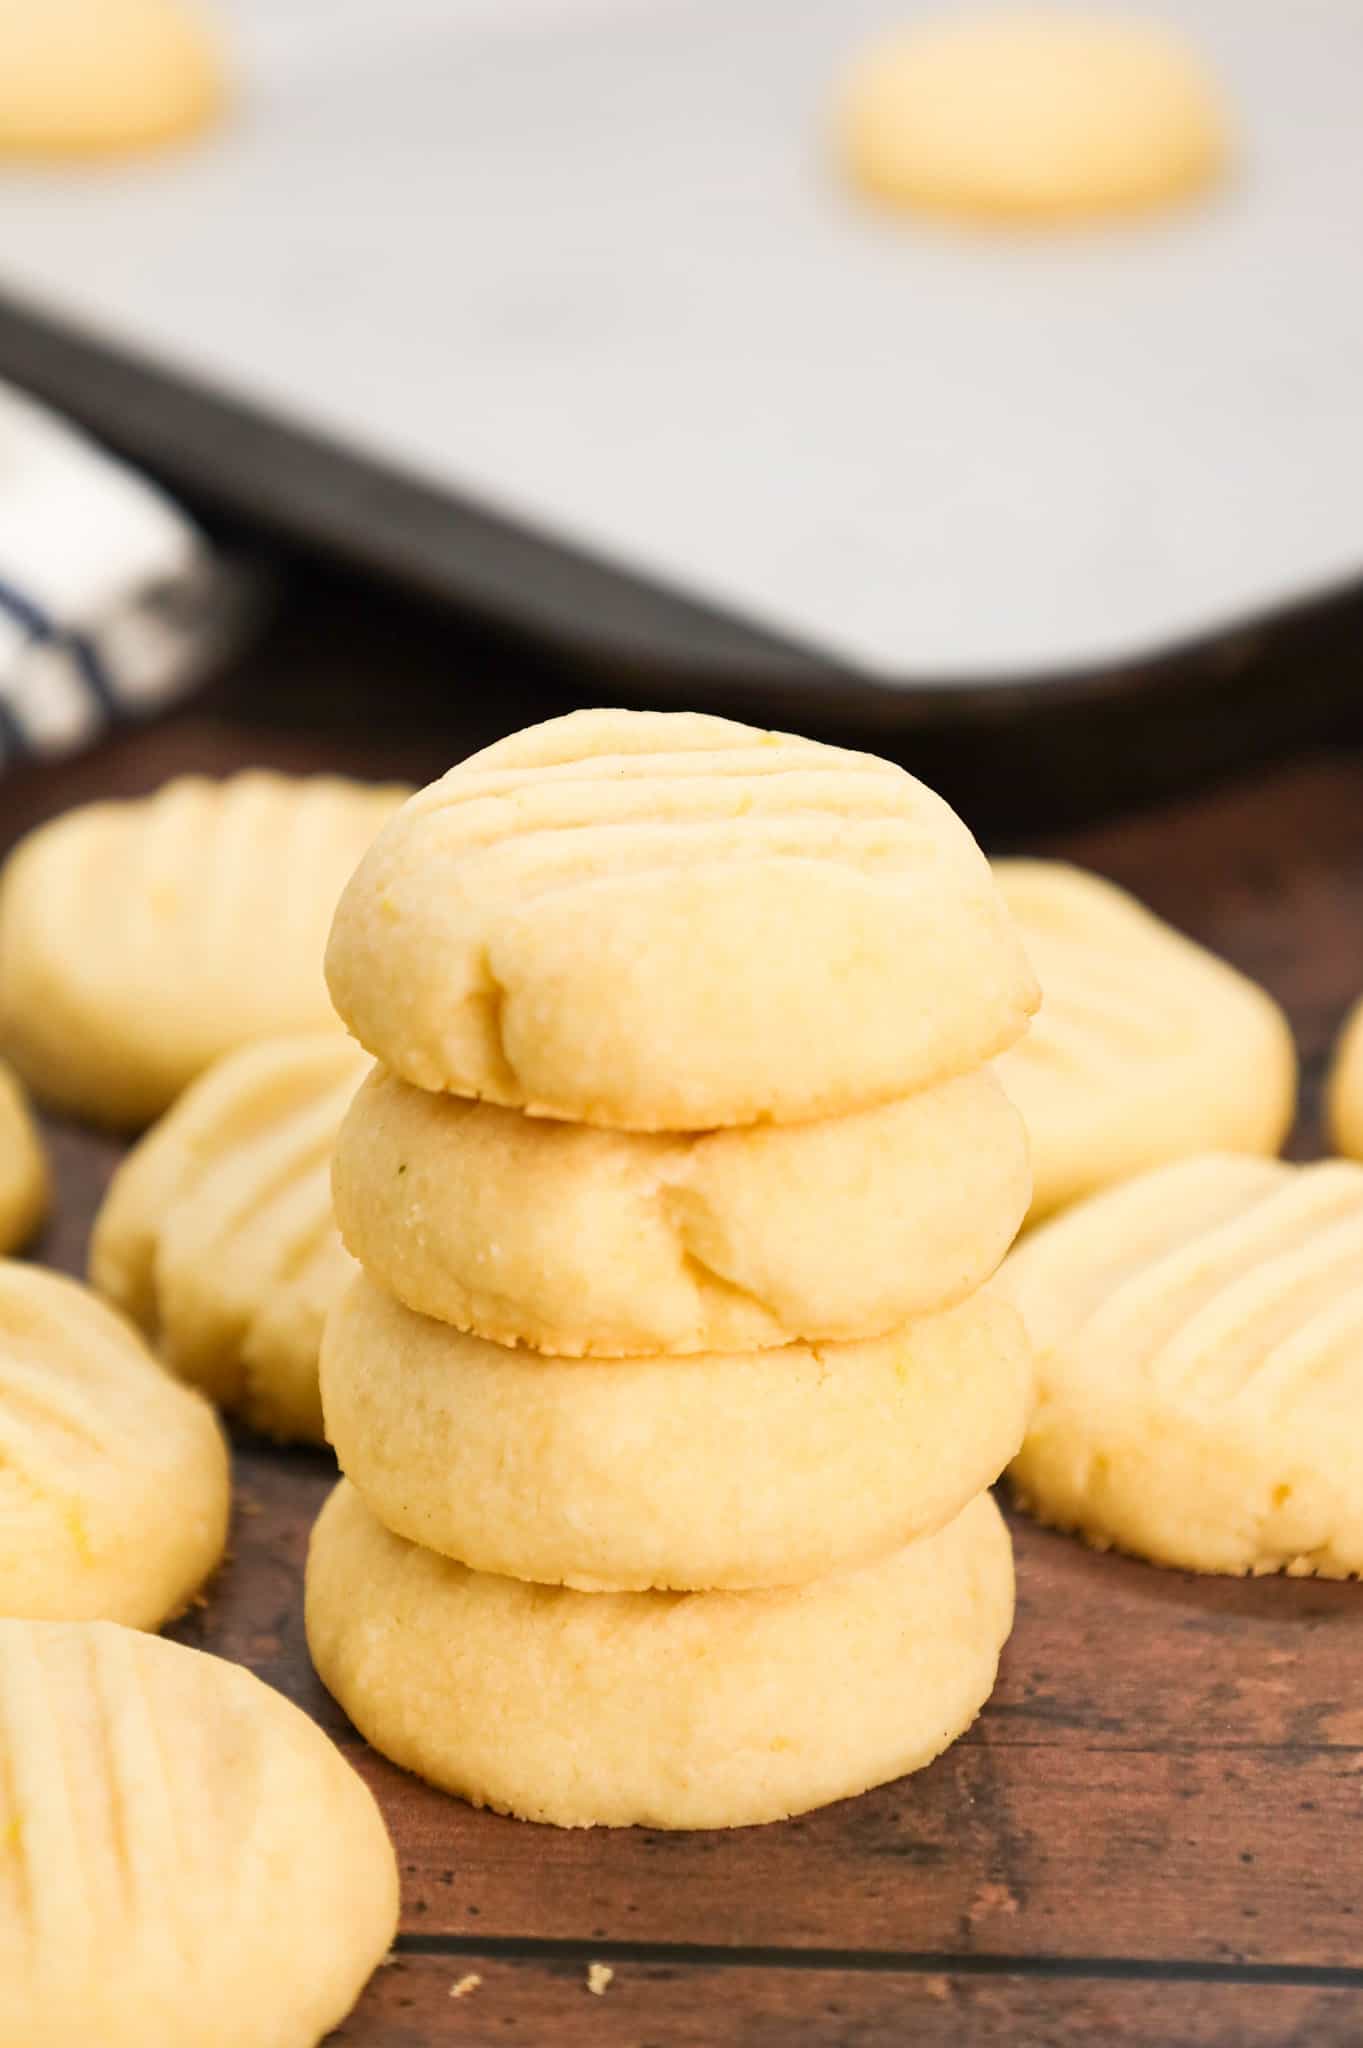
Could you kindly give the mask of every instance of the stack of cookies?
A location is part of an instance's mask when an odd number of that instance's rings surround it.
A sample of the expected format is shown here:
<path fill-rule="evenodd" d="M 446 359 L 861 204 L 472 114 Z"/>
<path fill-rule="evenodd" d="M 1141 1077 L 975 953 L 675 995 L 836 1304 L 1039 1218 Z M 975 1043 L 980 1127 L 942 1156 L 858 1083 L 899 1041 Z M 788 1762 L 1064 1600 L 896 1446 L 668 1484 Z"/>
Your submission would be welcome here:
<path fill-rule="evenodd" d="M 347 1114 L 334 1163 L 336 1217 L 362 1271 L 330 1314 L 321 1356 L 324 1418 L 346 1476 L 318 1520 L 308 1567 L 308 1635 L 319 1673 L 374 1746 L 435 1783 L 489 1806 L 566 1825 L 721 1826 L 776 1819 L 923 1765 L 967 1726 L 989 1693 L 1012 1615 L 1012 1550 L 987 1488 L 1022 1441 L 1032 1364 L 1017 1313 L 983 1288 L 1025 1215 L 1030 1187 L 1023 1128 L 986 1064 L 1024 1029 L 1036 986 L 986 863 L 960 820 L 930 792 L 888 762 L 702 716 L 585 712 L 512 736 L 417 795 L 380 835 L 340 901 L 327 963 L 337 1009 L 379 1063 Z"/>

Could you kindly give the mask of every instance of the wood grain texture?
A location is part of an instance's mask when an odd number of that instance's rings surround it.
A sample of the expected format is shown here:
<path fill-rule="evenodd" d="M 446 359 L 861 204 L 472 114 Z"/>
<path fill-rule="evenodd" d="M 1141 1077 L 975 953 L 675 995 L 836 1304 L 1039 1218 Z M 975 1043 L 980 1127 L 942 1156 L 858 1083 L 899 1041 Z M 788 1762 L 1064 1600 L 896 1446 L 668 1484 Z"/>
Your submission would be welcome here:
<path fill-rule="evenodd" d="M 385 1806 L 404 1868 L 403 1951 L 336 2039 L 364 2048 L 455 2042 L 724 2044 L 1037 2043 L 1187 2043 L 1189 2048 L 1351 2043 L 1363 2036 L 1363 1592 L 1355 1585 L 1199 1580 L 1107 1556 L 1018 1520 L 1019 1618 L 994 1700 L 965 1740 L 923 1775 L 785 1826 L 729 1834 L 557 1833 L 474 1812 L 425 1788 L 366 1751 L 312 1676 L 303 1642 L 299 1584 L 309 1525 L 335 1473 L 326 1454 L 282 1452 L 239 1438 L 231 1560 L 178 1635 L 249 1664 L 313 1713 L 353 1755 Z M 1028 845 L 1098 867 L 1265 982 L 1291 1010 L 1304 1057 L 1306 1087 L 1295 1152 L 1318 1150 L 1317 1091 L 1329 1042 L 1346 1005 L 1363 986 L 1363 755 L 1311 759 L 1213 795 Z M 70 802 L 115 789 L 145 789 L 181 767 L 223 770 L 252 760 L 428 777 L 479 740 L 552 704 L 478 704 L 454 731 L 422 723 L 372 742 L 344 689 L 304 735 L 273 726 L 250 697 L 120 740 L 97 756 L 6 783 L 0 794 L 0 844 Z M 60 1203 L 36 1255 L 79 1272 L 89 1222 L 120 1147 L 70 1125 L 50 1125 Z M 603 1998 L 584 1989 L 593 1956 L 617 1973 Z M 449 1986 L 471 1972 L 484 1981 L 458 2001 Z"/>
<path fill-rule="evenodd" d="M 355 2048 L 426 2048 L 445 2042 L 464 2048 L 534 2048 L 580 2041 L 601 2048 L 708 2048 L 724 2041 L 759 2048 L 989 2048 L 1076 2048 L 1099 2041 L 1117 2048 L 1358 2048 L 1360 1997 L 1350 1989 L 1218 1982 L 1145 1982 L 1066 1976 L 962 1975 L 935 1968 L 912 1973 L 617 1960 L 610 1984 L 597 1996 L 587 1991 L 588 1956 L 535 1960 L 472 1952 L 453 1958 L 400 1956 L 380 1975 L 357 2016 L 332 2038 Z M 453 1986 L 480 1978 L 454 1999 Z"/>

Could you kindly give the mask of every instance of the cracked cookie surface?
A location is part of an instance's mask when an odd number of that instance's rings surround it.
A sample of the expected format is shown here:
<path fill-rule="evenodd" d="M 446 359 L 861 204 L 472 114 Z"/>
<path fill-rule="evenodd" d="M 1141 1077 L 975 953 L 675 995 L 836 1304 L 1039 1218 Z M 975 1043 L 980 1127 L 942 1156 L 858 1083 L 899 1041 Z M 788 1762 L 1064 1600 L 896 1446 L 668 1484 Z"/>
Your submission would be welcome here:
<path fill-rule="evenodd" d="M 326 958 L 332 997 L 352 1032 L 392 1071 L 415 1085 L 617 1129 L 678 1130 L 831 1116 L 870 1106 L 967 1071 L 1014 1040 L 1036 1002 L 1035 983 L 983 857 L 964 825 L 939 798 L 889 761 L 699 715 L 595 710 L 575 713 L 499 741 L 414 797 L 381 833 L 341 897 Z"/>
<path fill-rule="evenodd" d="M 991 1073 L 959 1077 L 898 1102 L 811 1124 L 728 1129 L 697 1135 L 611 1132 L 418 1090 L 377 1068 L 360 1090 L 342 1125 L 332 1173 L 338 1220 L 352 1255 L 411 1308 L 487 1338 L 569 1356 L 752 1349 L 798 1340 L 871 1336 L 963 1299 L 996 1269 L 1026 1211 L 1030 1182 L 1022 1121 Z"/>

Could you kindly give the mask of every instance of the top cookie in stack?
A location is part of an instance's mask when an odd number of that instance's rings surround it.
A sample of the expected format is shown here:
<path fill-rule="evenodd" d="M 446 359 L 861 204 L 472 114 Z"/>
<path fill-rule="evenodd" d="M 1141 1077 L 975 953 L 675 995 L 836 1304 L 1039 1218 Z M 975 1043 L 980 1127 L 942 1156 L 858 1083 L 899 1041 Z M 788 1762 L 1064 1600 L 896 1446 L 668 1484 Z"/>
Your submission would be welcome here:
<path fill-rule="evenodd" d="M 326 961 L 333 1001 L 356 1037 L 395 1074 L 418 1086 L 625 1131 L 689 1130 L 836 1116 L 905 1095 L 978 1066 L 1017 1038 L 1039 995 L 988 866 L 964 825 L 938 797 L 888 761 L 700 715 L 583 711 L 519 733 L 477 755 L 413 798 L 377 839 L 341 900 Z"/>

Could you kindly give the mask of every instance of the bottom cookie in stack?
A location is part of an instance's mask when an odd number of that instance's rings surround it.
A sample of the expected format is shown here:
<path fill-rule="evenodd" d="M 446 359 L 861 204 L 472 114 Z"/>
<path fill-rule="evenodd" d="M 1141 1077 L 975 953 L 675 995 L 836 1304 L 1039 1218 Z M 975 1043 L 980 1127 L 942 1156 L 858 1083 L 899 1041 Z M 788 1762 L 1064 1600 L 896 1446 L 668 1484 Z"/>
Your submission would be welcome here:
<path fill-rule="evenodd" d="M 477 1805 L 560 1826 L 621 1825 L 705 1829 L 771 1822 L 865 1790 L 928 1764 L 970 1725 L 990 1693 L 1014 1613 L 1010 1536 L 990 1496 L 977 1495 L 947 1527 L 863 1566 L 797 1587 L 735 1593 L 588 1593 L 476 1572 L 390 1533 L 344 1480 L 324 1508 L 313 1534 L 307 1578 L 307 1636 L 319 1675 L 367 1739 L 392 1760 Z"/>

